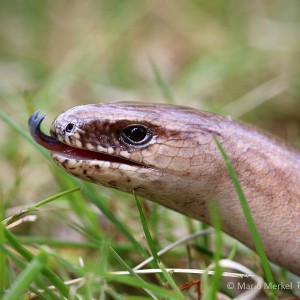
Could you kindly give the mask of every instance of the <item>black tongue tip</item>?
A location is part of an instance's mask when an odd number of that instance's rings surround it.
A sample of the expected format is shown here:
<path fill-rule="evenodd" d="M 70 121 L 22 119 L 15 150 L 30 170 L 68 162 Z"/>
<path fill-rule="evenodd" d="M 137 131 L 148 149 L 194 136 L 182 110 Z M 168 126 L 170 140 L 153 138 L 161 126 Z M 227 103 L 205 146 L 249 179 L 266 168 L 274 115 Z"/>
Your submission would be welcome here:
<path fill-rule="evenodd" d="M 40 126 L 41 122 L 45 119 L 46 115 L 45 115 L 38 117 L 40 110 L 38 110 L 34 112 L 29 119 L 28 123 L 29 127 L 29 130 L 32 136 L 41 133 Z"/>
<path fill-rule="evenodd" d="M 53 147 L 60 143 L 57 139 L 56 139 L 43 133 L 40 128 L 41 122 L 45 119 L 46 115 L 43 115 L 39 117 L 40 110 L 36 110 L 31 116 L 28 121 L 29 131 L 34 140 L 39 144 L 44 147 L 50 150 L 56 150 Z"/>

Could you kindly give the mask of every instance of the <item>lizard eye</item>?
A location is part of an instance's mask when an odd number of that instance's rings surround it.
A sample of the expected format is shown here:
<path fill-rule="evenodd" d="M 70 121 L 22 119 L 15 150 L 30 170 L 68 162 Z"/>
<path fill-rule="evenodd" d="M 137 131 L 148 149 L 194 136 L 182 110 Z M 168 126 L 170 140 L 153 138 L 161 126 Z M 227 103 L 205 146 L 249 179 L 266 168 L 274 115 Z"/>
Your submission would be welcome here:
<path fill-rule="evenodd" d="M 75 129 L 75 124 L 73 123 L 69 123 L 65 126 L 64 131 L 64 133 L 69 134 L 73 133 Z"/>
<path fill-rule="evenodd" d="M 121 134 L 121 139 L 124 143 L 132 145 L 143 145 L 147 143 L 151 138 L 152 137 L 152 133 L 150 131 L 146 126 L 142 125 L 130 125 L 123 130 Z"/>

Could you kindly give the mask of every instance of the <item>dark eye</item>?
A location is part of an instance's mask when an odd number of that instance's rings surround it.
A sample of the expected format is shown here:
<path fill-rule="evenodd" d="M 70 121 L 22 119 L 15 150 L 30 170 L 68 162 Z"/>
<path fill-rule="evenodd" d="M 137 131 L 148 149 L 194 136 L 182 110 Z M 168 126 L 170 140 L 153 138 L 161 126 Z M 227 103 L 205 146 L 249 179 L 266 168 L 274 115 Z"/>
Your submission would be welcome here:
<path fill-rule="evenodd" d="M 125 143 L 133 145 L 142 145 L 146 143 L 151 139 L 152 135 L 150 131 L 146 126 L 142 125 L 130 125 L 123 130 L 121 134 L 121 138 Z"/>
<path fill-rule="evenodd" d="M 75 124 L 71 123 L 68 123 L 65 128 L 64 131 L 66 133 L 73 133 L 73 132 L 75 128 Z"/>

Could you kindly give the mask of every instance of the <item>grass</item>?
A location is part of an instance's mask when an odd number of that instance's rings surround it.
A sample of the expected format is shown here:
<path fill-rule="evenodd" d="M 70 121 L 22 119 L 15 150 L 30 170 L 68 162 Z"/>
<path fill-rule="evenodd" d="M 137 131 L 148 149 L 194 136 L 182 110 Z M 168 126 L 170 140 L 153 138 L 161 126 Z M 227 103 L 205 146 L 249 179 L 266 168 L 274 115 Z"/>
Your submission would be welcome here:
<path fill-rule="evenodd" d="M 300 4 L 296 1 L 286 2 L 277 0 L 271 4 L 263 1 L 225 1 L 221 2 L 201 1 L 129 1 L 107 0 L 69 3 L 27 0 L 23 2 L 13 0 L 1 3 L 0 16 L 0 134 L 0 203 L 1 219 L 15 226 L 7 230 L 2 222 L 0 228 L 0 289 L 4 298 L 20 297 L 25 290 L 38 294 L 41 299 L 58 299 L 65 295 L 70 299 L 143 299 L 168 297 L 172 299 L 196 298 L 193 287 L 183 292 L 177 290 L 180 285 L 194 279 L 201 279 L 203 288 L 211 297 L 219 290 L 231 295 L 217 275 L 213 278 L 190 274 L 166 273 L 167 267 L 184 270 L 191 267 L 202 269 L 227 257 L 249 265 L 258 275 L 263 276 L 259 261 L 265 261 L 234 243 L 218 230 L 213 234 L 196 237 L 192 240 L 176 243 L 179 239 L 199 230 L 203 225 L 161 207 L 140 199 L 140 205 L 136 206 L 134 196 L 84 183 L 65 174 L 53 166 L 48 154 L 28 138 L 27 121 L 31 112 L 39 108 L 52 120 L 56 114 L 72 106 L 103 101 L 122 100 L 169 102 L 228 114 L 256 124 L 281 136 L 299 146 L 299 55 L 297 38 Z M 146 268 L 162 270 L 159 276 L 139 274 L 139 278 L 113 274 L 113 271 L 139 271 L 138 265 L 150 257 L 163 252 Z M 168 251 L 159 251 L 172 243 L 178 246 Z M 279 271 L 274 280 L 284 280 Z M 47 262 L 41 270 L 40 265 L 46 257 Z M 68 193 L 80 186 L 82 191 Z M 44 130 L 48 131 L 49 125 L 46 120 Z"/>
<path fill-rule="evenodd" d="M 152 69 L 155 79 L 157 85 L 161 92 L 163 97 L 167 103 L 172 104 L 176 103 L 175 102 L 172 94 L 169 87 L 168 86 L 161 73 L 158 67 L 152 59 L 150 57 L 150 61 Z"/>
<path fill-rule="evenodd" d="M 70 292 L 68 286 L 48 268 L 41 268 L 39 263 L 40 259 L 46 259 L 46 253 L 35 256 L 16 240 L 18 239 L 5 228 L 5 238 L 9 245 L 29 264 L 27 265 L 21 262 L 11 253 L 7 247 L 3 246 L 3 253 L 5 253 L 24 271 L 16 278 L 15 283 L 5 295 L 6 298 L 12 297 L 18 297 L 18 291 L 22 292 L 25 288 L 30 290 L 36 294 L 41 294 L 31 284 L 35 279 L 35 284 L 41 288 L 50 299 L 55 299 L 56 295 L 52 291 L 48 289 L 44 282 L 39 279 L 39 275 L 42 271 L 43 276 L 54 286 L 59 293 L 65 297 L 70 297 Z M 147 258 L 148 254 L 145 250 L 136 240 L 123 222 L 119 221 L 111 212 L 107 207 L 104 199 L 97 194 L 94 187 L 85 183 L 81 183 L 84 187 L 84 192 L 90 199 L 100 210 L 127 238 L 137 253 Z M 136 202 L 144 232 L 155 263 L 153 267 L 162 269 L 165 284 L 160 280 L 161 284 L 170 286 L 175 291 L 175 295 L 171 295 L 173 299 L 177 294 L 178 299 L 183 299 L 183 296 L 172 277 L 168 273 L 158 257 L 157 251 L 149 230 L 146 217 L 143 211 L 140 201 L 136 197 Z M 31 213 L 53 201 L 57 201 L 57 199 L 68 195 L 79 190 L 77 187 L 52 196 L 24 209 L 12 216 L 3 220 L 2 224 L 6 226 L 10 225 L 12 226 L 26 215 Z M 156 299 L 156 297 L 161 295 L 162 291 L 154 288 L 137 275 L 135 275 L 136 280 L 134 286 L 143 288 L 150 297 Z M 98 228 L 91 228 L 87 227 L 82 229 L 82 233 L 87 237 L 97 243 L 102 242 L 102 232 L 92 233 Z M 69 262 L 62 261 L 57 255 L 53 255 L 64 267 L 68 267 L 79 276 L 83 277 L 86 276 L 86 271 Z M 59 173 L 55 175 L 60 184 L 66 186 L 70 184 L 77 184 L 77 179 L 63 175 Z M 131 274 L 136 274 L 127 265 L 119 255 L 113 250 L 112 252 L 122 267 L 130 271 Z M 14 124 L 6 115 L 3 119 L 18 132 L 22 132 L 22 129 Z M 106 271 L 103 265 L 107 265 L 107 261 L 108 257 L 105 257 L 105 263 L 101 262 L 101 272 L 95 272 L 99 276 L 103 277 Z M 209 294 L 215 296 L 219 282 L 215 280 L 213 294 Z M 220 259 L 221 244 L 219 244 L 216 259 Z M 87 213 L 86 215 L 91 217 L 90 223 L 93 223 L 93 213 Z M 24 138 L 28 139 L 25 133 L 21 133 Z M 164 296 L 170 292 L 166 289 Z M 90 290 L 88 294 L 94 294 Z M 215 278 L 220 278 L 220 270 L 219 275 Z M 152 294 L 154 289 L 156 295 Z M 47 239 L 45 239 L 45 244 L 47 244 Z M 139 282 L 144 284 L 140 286 Z M 220 236 L 220 232 L 217 236 Z"/>
<path fill-rule="evenodd" d="M 260 258 L 262 266 L 264 270 L 266 279 L 268 283 L 273 285 L 274 281 L 270 266 L 262 244 L 261 238 L 258 233 L 255 223 L 250 210 L 243 190 L 240 184 L 236 173 L 225 151 L 220 143 L 215 136 L 215 141 L 217 146 L 221 153 L 232 181 L 234 185 L 240 201 L 246 221 L 247 221 L 249 230 L 252 236 L 255 246 L 257 252 Z M 275 299 L 276 290 L 271 289 L 271 299 Z"/>
<path fill-rule="evenodd" d="M 26 267 L 26 268 L 18 277 L 12 286 L 3 299 L 6 300 L 17 300 L 28 290 L 28 286 L 38 277 L 43 269 L 45 264 L 47 261 L 47 255 L 45 251 L 41 250 L 30 262 Z"/>

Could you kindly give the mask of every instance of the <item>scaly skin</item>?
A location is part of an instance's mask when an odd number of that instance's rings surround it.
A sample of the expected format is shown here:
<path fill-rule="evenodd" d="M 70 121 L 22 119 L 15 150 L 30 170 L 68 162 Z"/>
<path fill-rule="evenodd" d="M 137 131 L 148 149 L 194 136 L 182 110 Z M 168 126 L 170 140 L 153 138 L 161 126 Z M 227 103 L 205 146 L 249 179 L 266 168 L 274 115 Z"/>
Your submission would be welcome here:
<path fill-rule="evenodd" d="M 57 164 L 68 172 L 82 179 L 106 186 L 137 194 L 183 214 L 210 224 L 209 205 L 213 198 L 219 207 L 224 231 L 254 249 L 251 235 L 235 190 L 221 155 L 214 140 L 214 136 L 218 138 L 229 157 L 236 171 L 264 245 L 267 256 L 272 261 L 299 275 L 300 271 L 300 153 L 284 143 L 249 126 L 225 117 L 188 108 L 165 105 L 130 103 L 109 104 L 85 105 L 72 108 L 58 116 L 53 124 L 51 132 L 52 138 L 70 146 L 104 153 L 128 160 L 113 162 L 111 156 L 96 159 L 68 151 L 52 150 L 52 157 Z M 137 146 L 122 142 L 120 132 L 130 124 L 142 124 L 150 130 L 152 137 L 145 145 Z M 68 123 L 75 125 L 69 133 L 64 132 Z"/>

